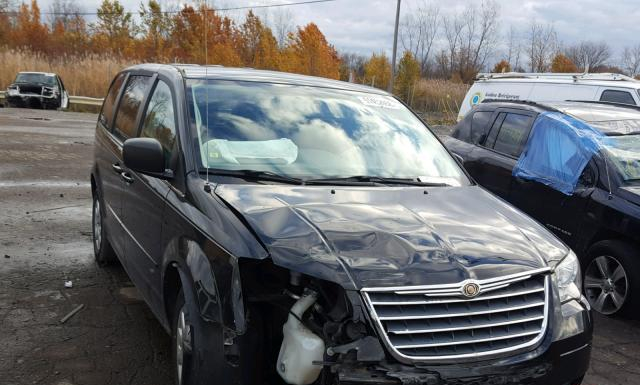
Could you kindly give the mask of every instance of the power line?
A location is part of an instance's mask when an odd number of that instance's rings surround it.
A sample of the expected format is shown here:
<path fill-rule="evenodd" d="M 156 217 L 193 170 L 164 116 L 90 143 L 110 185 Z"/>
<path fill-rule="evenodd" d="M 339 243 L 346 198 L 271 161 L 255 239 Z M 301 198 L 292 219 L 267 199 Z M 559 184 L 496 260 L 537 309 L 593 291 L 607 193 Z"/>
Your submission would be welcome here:
<path fill-rule="evenodd" d="M 253 9 L 270 8 L 302 5 L 332 2 L 339 0 L 308 0 L 306 1 L 301 1 L 289 3 L 284 3 L 264 5 L 245 6 L 211 9 L 215 12 L 226 11 Z M 41 15 L 66 16 L 97 16 L 99 13 L 97 12 L 40 12 Z M 174 14 L 182 12 L 182 10 L 175 10 L 171 11 L 150 12 L 148 13 Z M 19 11 L 0 11 L 0 14 L 18 15 Z M 123 14 L 128 14 L 141 13 L 140 11 L 123 11 Z M 102 15 L 107 15 L 120 14 L 114 12 L 112 13 L 100 13 Z"/>

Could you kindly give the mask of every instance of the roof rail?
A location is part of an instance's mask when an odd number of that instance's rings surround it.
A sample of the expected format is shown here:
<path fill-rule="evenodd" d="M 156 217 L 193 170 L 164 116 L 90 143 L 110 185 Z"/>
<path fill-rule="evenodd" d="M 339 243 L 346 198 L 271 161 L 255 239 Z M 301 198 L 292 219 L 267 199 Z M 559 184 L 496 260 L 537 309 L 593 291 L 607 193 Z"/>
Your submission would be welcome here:
<path fill-rule="evenodd" d="M 622 103 L 605 101 L 591 100 L 565 100 L 568 102 L 584 103 L 593 104 L 607 105 L 612 106 L 623 108 L 632 109 L 638 111 L 640 111 L 640 106 Z"/>
<path fill-rule="evenodd" d="M 576 81 L 583 80 L 617 81 L 637 81 L 637 80 L 626 75 L 614 73 L 530 73 L 509 72 L 505 73 L 478 73 L 475 80 L 506 79 L 563 79 Z"/>

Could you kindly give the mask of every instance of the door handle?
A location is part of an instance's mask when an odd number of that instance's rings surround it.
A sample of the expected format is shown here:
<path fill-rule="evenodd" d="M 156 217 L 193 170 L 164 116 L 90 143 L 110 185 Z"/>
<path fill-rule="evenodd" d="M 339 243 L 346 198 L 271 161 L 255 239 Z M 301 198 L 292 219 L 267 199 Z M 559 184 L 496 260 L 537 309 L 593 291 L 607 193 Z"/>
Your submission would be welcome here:
<path fill-rule="evenodd" d="M 114 171 L 115 172 L 121 174 L 123 170 L 122 170 L 121 166 L 117 163 L 113 163 L 115 164 L 112 164 L 112 168 Z"/>
<path fill-rule="evenodd" d="M 122 179 L 126 182 L 130 184 L 134 182 L 134 178 L 129 175 L 128 173 L 124 172 L 123 172 L 120 174 Z"/>

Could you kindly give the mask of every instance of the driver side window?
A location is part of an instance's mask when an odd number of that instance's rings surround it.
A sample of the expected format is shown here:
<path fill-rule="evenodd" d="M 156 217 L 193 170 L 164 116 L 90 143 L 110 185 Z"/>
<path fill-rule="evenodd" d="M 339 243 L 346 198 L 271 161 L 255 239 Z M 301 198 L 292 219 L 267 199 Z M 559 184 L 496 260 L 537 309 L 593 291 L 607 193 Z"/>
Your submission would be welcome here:
<path fill-rule="evenodd" d="M 163 80 L 158 80 L 144 116 L 143 125 L 140 137 L 151 138 L 157 139 L 161 144 L 163 149 L 165 161 L 165 168 L 172 169 L 174 164 L 173 158 L 177 144 L 176 135 L 176 129 L 173 99 L 169 86 Z"/>

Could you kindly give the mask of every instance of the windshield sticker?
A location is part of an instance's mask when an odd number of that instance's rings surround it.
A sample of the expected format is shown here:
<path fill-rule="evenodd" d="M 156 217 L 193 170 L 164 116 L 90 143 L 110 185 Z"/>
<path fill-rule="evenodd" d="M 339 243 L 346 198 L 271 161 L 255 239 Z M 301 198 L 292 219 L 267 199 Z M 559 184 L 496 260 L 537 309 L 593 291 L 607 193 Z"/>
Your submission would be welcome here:
<path fill-rule="evenodd" d="M 373 107 L 395 109 L 401 109 L 401 104 L 393 98 L 387 97 L 365 96 L 358 96 L 359 100 L 365 105 Z"/>

